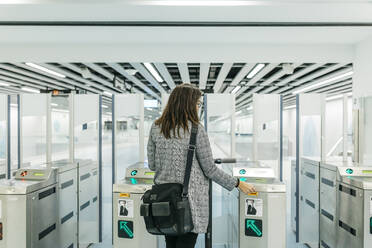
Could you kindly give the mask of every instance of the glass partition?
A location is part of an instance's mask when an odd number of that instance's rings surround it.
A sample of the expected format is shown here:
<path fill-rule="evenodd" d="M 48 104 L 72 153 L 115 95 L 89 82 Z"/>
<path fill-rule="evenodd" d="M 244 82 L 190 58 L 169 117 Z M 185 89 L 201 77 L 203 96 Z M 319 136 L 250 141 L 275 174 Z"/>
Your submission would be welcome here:
<path fill-rule="evenodd" d="M 235 157 L 235 95 L 229 94 L 207 94 L 204 99 L 205 115 L 205 126 L 208 132 L 214 158 L 224 158 Z M 238 192 L 236 191 L 229 192 L 225 190 L 220 186 L 212 182 L 212 247 L 229 247 L 233 248 L 238 247 Z M 232 165 L 227 164 L 219 165 L 218 166 L 227 173 L 232 174 Z"/>
<path fill-rule="evenodd" d="M 119 94 L 113 96 L 114 113 L 113 117 L 115 136 L 114 138 L 115 142 L 114 147 L 115 157 L 114 157 L 116 181 L 124 178 L 126 168 L 131 165 L 144 160 L 144 99 L 142 94 Z"/>
<path fill-rule="evenodd" d="M 364 99 L 363 97 L 362 116 L 362 123 L 360 123 L 362 131 L 360 133 L 361 146 L 360 149 L 362 149 L 361 158 L 361 162 L 364 164 L 368 165 L 372 165 L 372 142 L 370 137 L 372 137 L 372 97 L 365 97 Z"/>
<path fill-rule="evenodd" d="M 0 179 L 2 179 L 6 177 L 7 169 L 7 137 L 8 131 L 7 133 L 8 126 L 7 128 L 8 122 L 7 123 L 8 115 L 8 97 L 9 96 L 0 94 Z"/>
<path fill-rule="evenodd" d="M 157 105 L 148 105 L 145 99 L 144 106 L 144 152 L 145 159 L 147 162 L 147 147 L 149 135 L 151 127 L 155 120 L 156 120 L 161 116 L 161 112 L 162 112 L 161 106 L 157 100 L 153 100 L 157 102 Z"/>
<path fill-rule="evenodd" d="M 51 131 L 52 135 L 51 142 L 52 140 L 51 149 L 52 152 L 51 157 L 52 161 L 65 160 L 70 160 L 70 95 L 59 95 L 57 96 L 52 96 L 51 101 Z"/>
<path fill-rule="evenodd" d="M 20 125 L 21 147 L 20 145 L 21 153 L 21 160 L 20 162 L 22 167 L 26 167 L 32 165 L 36 165 L 45 164 L 47 161 L 47 127 L 48 103 L 50 100 L 50 95 L 46 94 L 20 94 Z"/>
<path fill-rule="evenodd" d="M 100 131 L 101 96 L 93 94 L 86 94 L 82 95 L 73 95 L 74 115 L 74 153 L 75 161 L 78 165 L 79 192 L 78 205 L 79 217 L 78 221 L 79 235 L 79 242 L 81 246 L 86 247 L 90 244 L 99 242 L 100 214 L 99 202 L 101 202 L 101 196 L 99 191 L 101 174 L 100 167 L 100 148 L 101 142 Z"/>
<path fill-rule="evenodd" d="M 240 159 L 254 160 L 253 159 L 253 117 L 251 111 L 251 109 L 250 109 L 246 111 L 243 111 L 247 113 L 242 113 L 242 115 L 237 115 L 236 120 L 236 157 Z"/>
<path fill-rule="evenodd" d="M 260 161 L 264 164 L 273 168 L 277 177 L 279 178 L 280 142 L 280 96 L 273 94 L 254 94 L 253 97 L 253 161 Z"/>
<path fill-rule="evenodd" d="M 10 98 L 11 98 L 10 111 L 10 125 L 11 145 L 11 177 L 16 169 L 17 170 L 19 165 L 18 160 L 18 155 L 19 147 L 18 143 L 19 139 L 19 132 L 18 134 L 19 128 L 19 107 L 18 109 L 19 104 L 18 104 L 20 97 L 19 95 L 11 95 Z"/>
<path fill-rule="evenodd" d="M 299 133 L 300 131 L 299 139 L 299 156 L 302 157 L 324 158 L 324 146 L 322 146 L 322 133 L 324 130 L 323 126 L 324 122 L 322 122 L 324 117 L 325 97 L 324 95 L 312 94 L 304 94 L 299 96 Z"/>

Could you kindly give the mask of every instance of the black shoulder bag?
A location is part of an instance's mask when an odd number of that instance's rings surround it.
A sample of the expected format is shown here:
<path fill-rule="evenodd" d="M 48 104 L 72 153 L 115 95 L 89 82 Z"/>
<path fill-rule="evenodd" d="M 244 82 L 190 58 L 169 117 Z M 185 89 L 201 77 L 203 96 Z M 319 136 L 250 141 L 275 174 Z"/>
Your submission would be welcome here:
<path fill-rule="evenodd" d="M 188 150 L 186 167 L 184 179 L 184 184 L 174 183 L 170 183 L 155 185 L 154 184 L 151 190 L 146 191 L 143 197 L 143 203 L 140 209 L 140 213 L 144 218 L 147 231 L 152 234 L 157 235 L 182 235 L 191 232 L 194 227 L 193 225 L 190 205 L 188 195 L 188 191 L 191 171 L 196 145 L 196 138 L 198 130 L 198 125 L 192 125 L 190 140 Z"/>

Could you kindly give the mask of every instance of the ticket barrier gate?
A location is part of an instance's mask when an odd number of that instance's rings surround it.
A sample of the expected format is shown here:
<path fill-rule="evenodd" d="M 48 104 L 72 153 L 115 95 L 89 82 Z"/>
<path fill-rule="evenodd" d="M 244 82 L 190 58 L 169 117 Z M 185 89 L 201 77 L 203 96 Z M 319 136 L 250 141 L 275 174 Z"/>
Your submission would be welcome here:
<path fill-rule="evenodd" d="M 372 167 L 338 167 L 337 190 L 338 221 L 337 225 L 337 248 L 363 248 L 372 247 Z"/>
<path fill-rule="evenodd" d="M 142 202 L 142 197 L 144 193 L 152 187 L 155 173 L 145 166 L 144 163 L 137 163 L 127 168 L 126 171 L 125 178 L 117 183 L 113 185 L 113 247 L 116 248 L 126 247 L 137 248 L 154 248 L 158 247 L 157 242 L 157 236 L 152 235 L 147 232 L 143 217 L 140 214 L 140 206 Z"/>
<path fill-rule="evenodd" d="M 58 226 L 58 204 L 57 171 L 54 169 L 21 169 L 16 171 L 14 179 L 0 181 L 0 248 L 42 248 L 59 247 Z"/>
<path fill-rule="evenodd" d="M 233 176 L 254 185 L 256 193 L 247 195 L 241 192 L 239 194 L 239 247 L 272 248 L 270 247 L 282 248 L 286 248 L 286 185 L 276 179 L 274 170 L 269 167 L 264 167 L 255 165 L 254 168 L 243 164 L 236 164 L 233 170 Z"/>

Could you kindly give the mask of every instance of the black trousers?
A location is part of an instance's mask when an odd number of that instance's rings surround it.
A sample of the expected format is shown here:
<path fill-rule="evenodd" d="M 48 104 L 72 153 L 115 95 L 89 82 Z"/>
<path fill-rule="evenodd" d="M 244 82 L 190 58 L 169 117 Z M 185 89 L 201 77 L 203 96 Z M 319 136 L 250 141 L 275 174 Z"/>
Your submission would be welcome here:
<path fill-rule="evenodd" d="M 188 234 L 177 236 L 165 236 L 166 244 L 166 248 L 194 248 L 195 246 L 198 235 L 199 234 L 193 233 L 186 233 Z"/>

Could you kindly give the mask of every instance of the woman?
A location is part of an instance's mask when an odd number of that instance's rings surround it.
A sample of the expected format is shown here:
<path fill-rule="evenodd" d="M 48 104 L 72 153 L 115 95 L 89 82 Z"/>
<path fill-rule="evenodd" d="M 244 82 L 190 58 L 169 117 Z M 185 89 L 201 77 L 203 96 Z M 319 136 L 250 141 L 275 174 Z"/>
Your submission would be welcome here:
<path fill-rule="evenodd" d="M 201 106 L 201 91 L 190 84 L 183 84 L 176 87 L 172 92 L 169 98 L 168 103 L 161 117 L 155 121 L 151 128 L 148 144 L 148 162 L 150 169 L 156 171 L 155 180 L 155 184 L 172 183 L 178 183 L 183 184 L 190 133 L 192 124 L 199 125 L 196 146 L 196 156 L 193 161 L 189 187 L 189 198 L 194 228 L 193 232 L 180 236 L 165 236 L 167 248 L 194 248 L 199 233 L 206 233 L 208 225 L 209 213 L 209 178 L 223 187 L 230 191 L 236 187 L 246 194 L 255 191 L 253 186 L 237 179 L 217 168 L 214 162 L 208 137 L 206 131 L 200 124 L 198 116 L 198 111 Z"/>

